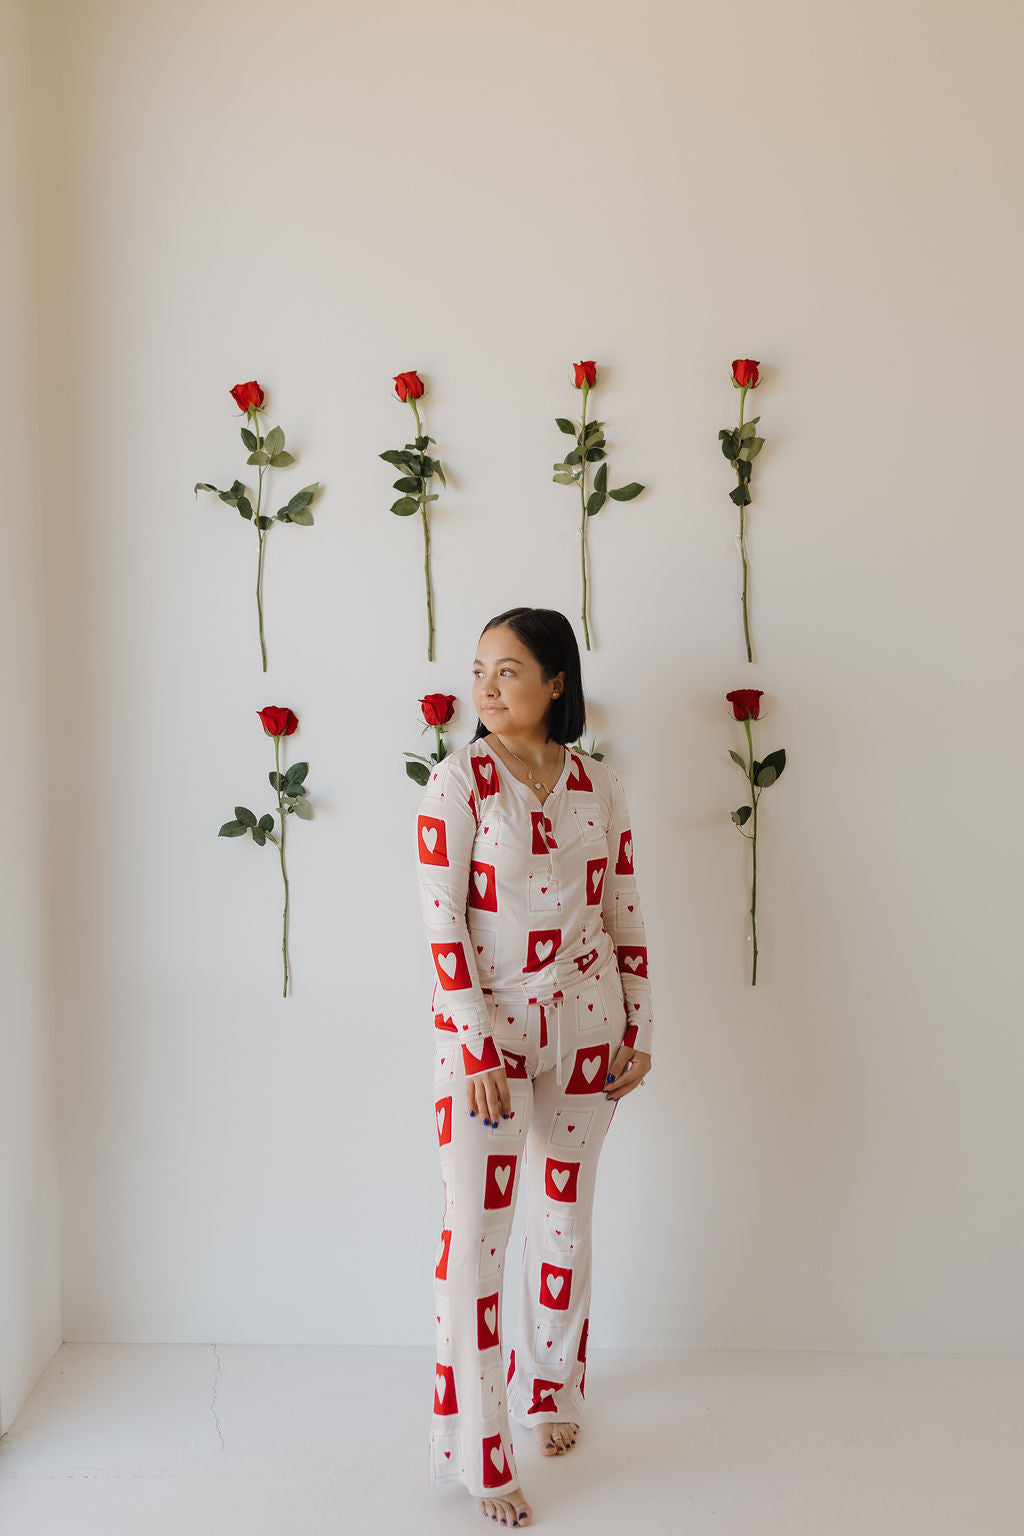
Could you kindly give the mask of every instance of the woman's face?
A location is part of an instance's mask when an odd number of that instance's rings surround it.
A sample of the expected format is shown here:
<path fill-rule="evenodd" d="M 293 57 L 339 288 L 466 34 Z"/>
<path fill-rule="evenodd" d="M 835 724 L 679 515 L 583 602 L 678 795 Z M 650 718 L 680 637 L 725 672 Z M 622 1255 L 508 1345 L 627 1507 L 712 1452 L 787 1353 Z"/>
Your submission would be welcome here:
<path fill-rule="evenodd" d="M 473 666 L 473 702 L 480 719 L 488 731 L 512 735 L 529 735 L 544 730 L 551 703 L 564 689 L 564 672 L 544 681 L 539 663 L 530 650 L 508 626 L 503 625 L 483 632 Z"/>

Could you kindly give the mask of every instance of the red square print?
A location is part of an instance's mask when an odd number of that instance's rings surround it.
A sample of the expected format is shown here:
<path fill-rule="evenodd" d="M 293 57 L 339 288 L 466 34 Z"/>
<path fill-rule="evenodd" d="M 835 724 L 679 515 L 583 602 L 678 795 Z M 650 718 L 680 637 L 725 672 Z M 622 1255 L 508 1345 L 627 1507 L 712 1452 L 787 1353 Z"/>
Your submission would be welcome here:
<path fill-rule="evenodd" d="M 550 930 L 534 930 L 529 932 L 527 951 L 527 962 L 523 969 L 524 973 L 541 970 L 552 962 L 557 954 L 561 941 L 562 934 L 560 928 Z"/>
<path fill-rule="evenodd" d="M 508 1080 L 519 1079 L 525 1080 L 528 1075 L 526 1067 L 526 1055 L 506 1051 L 503 1047 L 501 1051 Z"/>
<path fill-rule="evenodd" d="M 576 1359 L 582 1363 L 586 1363 L 589 1326 L 589 1318 L 586 1318 L 583 1325 Z"/>
<path fill-rule="evenodd" d="M 586 904 L 592 906 L 600 906 L 602 901 L 604 880 L 607 867 L 607 858 L 588 860 L 586 870 Z"/>
<path fill-rule="evenodd" d="M 557 1406 L 552 1395 L 560 1390 L 563 1384 L 559 1382 L 546 1380 L 542 1378 L 534 1378 L 532 1392 L 532 1403 L 527 1414 L 557 1412 Z"/>
<path fill-rule="evenodd" d="M 467 891 L 467 906 L 491 912 L 497 912 L 495 867 L 472 860 L 470 867 L 470 876 Z"/>
<path fill-rule="evenodd" d="M 487 1157 L 484 1199 L 484 1209 L 497 1209 L 511 1207 L 514 1190 L 517 1154 L 492 1154 Z"/>
<path fill-rule="evenodd" d="M 434 1027 L 438 1030 L 457 1033 L 457 1027 L 453 1018 L 445 1016 L 442 1011 L 434 1014 Z"/>
<path fill-rule="evenodd" d="M 515 1350 L 513 1347 L 510 1352 L 510 1357 L 506 1380 L 506 1385 L 510 1385 L 515 1373 Z"/>
<path fill-rule="evenodd" d="M 418 818 L 418 843 L 419 859 L 422 864 L 448 866 L 445 822 L 441 819 L 420 814 Z"/>
<path fill-rule="evenodd" d="M 450 1229 L 443 1229 L 441 1233 L 439 1255 L 435 1270 L 435 1278 L 442 1280 L 447 1280 L 447 1271 L 452 1238 L 452 1233 Z"/>
<path fill-rule="evenodd" d="M 549 849 L 557 849 L 557 844 L 553 836 L 552 824 L 541 810 L 531 812 L 532 834 L 532 853 L 537 854 L 546 854 Z"/>
<path fill-rule="evenodd" d="M 542 1262 L 539 1297 L 541 1304 L 556 1310 L 568 1310 L 570 1297 L 572 1274 L 571 1269 Z"/>
<path fill-rule="evenodd" d="M 573 1070 L 565 1090 L 566 1094 L 592 1094 L 603 1090 L 608 1072 L 609 1052 L 609 1043 L 604 1043 L 589 1049 L 583 1046 L 577 1049 Z"/>
<path fill-rule="evenodd" d="M 617 951 L 617 956 L 620 969 L 623 975 L 633 975 L 647 977 L 647 946 L 618 946 Z"/>
<path fill-rule="evenodd" d="M 437 1101 L 435 1107 L 439 1147 L 451 1143 L 452 1114 L 452 1096 L 448 1096 Z"/>
<path fill-rule="evenodd" d="M 466 1044 L 462 1044 L 462 1052 L 464 1068 L 467 1076 L 477 1075 L 482 1072 L 498 1070 L 502 1064 L 496 1047 L 492 1038 L 489 1037 L 483 1041 L 479 1054 L 474 1053 Z"/>
<path fill-rule="evenodd" d="M 576 1162 L 564 1162 L 549 1157 L 546 1161 L 545 1170 L 545 1192 L 548 1198 L 555 1201 L 574 1202 L 578 1199 L 577 1188 L 580 1164 Z"/>
<path fill-rule="evenodd" d="M 484 1488 L 499 1488 L 509 1483 L 512 1475 L 511 1470 L 501 1440 L 500 1434 L 482 1437 L 482 1480 Z"/>
<path fill-rule="evenodd" d="M 574 962 L 577 966 L 581 975 L 585 975 L 589 969 L 593 966 L 597 959 L 598 953 L 596 949 L 592 949 L 583 955 L 574 958 Z"/>
<path fill-rule="evenodd" d="M 444 990 L 459 990 L 469 988 L 472 984 L 462 943 L 456 941 L 443 943 L 433 942 L 431 948 L 439 981 Z"/>
<path fill-rule="evenodd" d="M 636 1045 L 638 1034 L 638 1026 L 635 1024 L 631 1024 L 625 1029 L 623 1040 L 623 1045 L 630 1048 Z"/>
<path fill-rule="evenodd" d="M 593 792 L 593 785 L 586 772 L 581 758 L 576 753 L 569 753 L 573 767 L 573 769 L 566 783 L 566 790 L 573 791 Z"/>
<path fill-rule="evenodd" d="M 456 1414 L 458 1410 L 456 1396 L 453 1366 L 438 1363 L 435 1369 L 435 1392 L 433 1414 L 442 1416 Z"/>
<path fill-rule="evenodd" d="M 615 873 L 620 874 L 634 874 L 633 857 L 633 849 L 632 834 L 630 829 L 626 829 L 620 836 L 617 861 L 615 867 Z"/>
<path fill-rule="evenodd" d="M 498 1346 L 499 1340 L 498 1332 L 499 1294 L 495 1293 L 477 1300 L 477 1317 L 478 1349 L 485 1350 Z"/>
<path fill-rule="evenodd" d="M 470 757 L 478 793 L 481 800 L 498 793 L 500 788 L 496 764 L 491 756 L 487 755 L 481 757 Z"/>

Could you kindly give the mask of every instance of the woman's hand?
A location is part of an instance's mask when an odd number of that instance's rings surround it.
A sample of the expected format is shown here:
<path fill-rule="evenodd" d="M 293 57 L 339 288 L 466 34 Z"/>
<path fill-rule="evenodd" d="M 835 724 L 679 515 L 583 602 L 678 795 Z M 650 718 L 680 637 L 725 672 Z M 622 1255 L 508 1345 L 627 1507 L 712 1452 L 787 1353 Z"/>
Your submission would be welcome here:
<path fill-rule="evenodd" d="M 651 1055 L 624 1045 L 617 1051 L 610 1064 L 609 1075 L 605 1090 L 605 1098 L 617 1100 L 637 1088 L 651 1069 L 652 1060 Z"/>
<path fill-rule="evenodd" d="M 485 1124 L 497 1125 L 502 1114 L 509 1115 L 511 1102 L 506 1073 L 503 1067 L 474 1075 L 466 1079 L 467 1103 L 470 1114 L 478 1114 Z"/>

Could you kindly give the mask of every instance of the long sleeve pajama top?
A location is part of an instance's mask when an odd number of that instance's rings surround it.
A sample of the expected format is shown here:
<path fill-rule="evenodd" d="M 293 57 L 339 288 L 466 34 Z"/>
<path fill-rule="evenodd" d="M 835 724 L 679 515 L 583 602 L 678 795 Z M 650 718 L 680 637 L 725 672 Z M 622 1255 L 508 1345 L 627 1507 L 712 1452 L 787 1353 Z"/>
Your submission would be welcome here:
<path fill-rule="evenodd" d="M 424 920 L 436 977 L 433 1003 L 436 1025 L 459 1034 L 467 1076 L 501 1066 L 494 1038 L 496 1014 L 503 1001 L 550 1001 L 578 988 L 582 978 L 614 966 L 619 970 L 627 1020 L 624 1044 L 649 1053 L 653 1026 L 645 933 L 634 875 L 633 844 L 626 794 L 614 770 L 586 754 L 567 749 L 564 768 L 543 807 L 530 787 L 513 776 L 482 738 L 448 755 L 434 770 L 424 792 L 417 823 L 418 864 Z"/>

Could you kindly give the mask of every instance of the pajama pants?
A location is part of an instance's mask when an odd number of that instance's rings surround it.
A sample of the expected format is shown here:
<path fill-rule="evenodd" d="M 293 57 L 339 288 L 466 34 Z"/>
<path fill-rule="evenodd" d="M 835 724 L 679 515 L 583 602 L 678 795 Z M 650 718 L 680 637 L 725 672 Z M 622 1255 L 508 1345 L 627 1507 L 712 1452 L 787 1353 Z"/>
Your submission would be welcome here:
<path fill-rule="evenodd" d="M 508 1415 L 524 1427 L 551 1421 L 582 1422 L 591 1280 L 591 1217 L 598 1157 L 616 1106 L 603 1096 L 609 1065 L 623 1039 L 626 1020 L 618 968 L 614 961 L 600 975 L 580 981 L 549 1002 L 494 996 L 494 1037 L 506 1067 L 513 1113 L 493 1130 L 468 1114 L 462 1053 L 450 1019 L 435 1014 L 435 1108 L 446 1205 L 434 1280 L 437 1355 L 430 1450 L 430 1481 L 459 1480 L 477 1497 L 491 1496 L 518 1484 Z M 524 1166 L 528 1200 L 528 1227 L 523 1259 L 521 1336 L 504 1369 L 500 1332 L 505 1252 Z"/>

